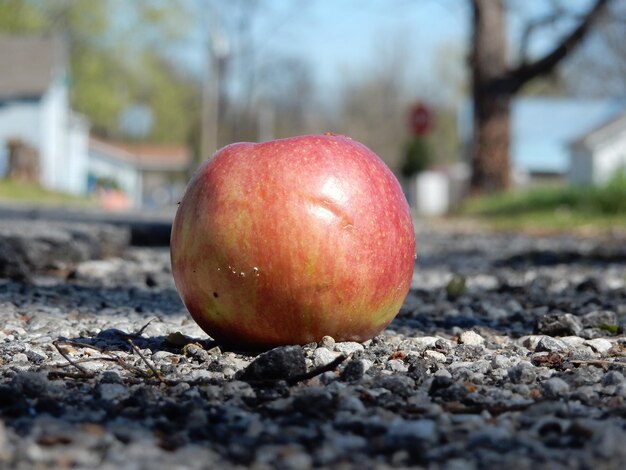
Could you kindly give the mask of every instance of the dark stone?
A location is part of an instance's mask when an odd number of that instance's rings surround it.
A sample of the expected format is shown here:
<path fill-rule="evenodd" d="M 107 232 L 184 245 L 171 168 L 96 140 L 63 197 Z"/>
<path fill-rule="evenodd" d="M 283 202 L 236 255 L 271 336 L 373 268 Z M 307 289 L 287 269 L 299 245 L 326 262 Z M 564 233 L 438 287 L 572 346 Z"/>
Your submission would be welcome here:
<path fill-rule="evenodd" d="M 363 361 L 357 359 L 353 359 L 348 362 L 342 371 L 340 375 L 340 380 L 344 382 L 356 382 L 362 379 L 365 372 L 365 367 Z"/>
<path fill-rule="evenodd" d="M 11 384 L 16 391 L 28 397 L 34 398 L 35 397 L 39 397 L 45 394 L 49 385 L 49 382 L 46 376 L 38 373 L 30 372 L 25 373 L 20 373 L 13 378 Z"/>
<path fill-rule="evenodd" d="M 61 402 L 57 399 L 49 397 L 43 397 L 36 401 L 35 410 L 39 413 L 46 413 L 52 416 L 58 417 L 62 416 L 65 412 L 65 408 Z"/>
<path fill-rule="evenodd" d="M 449 387 L 453 385 L 454 381 L 450 377 L 442 376 L 435 376 L 431 384 L 429 391 L 429 395 L 433 396 L 442 390 Z"/>
<path fill-rule="evenodd" d="M 460 384 L 453 384 L 452 386 L 440 390 L 434 395 L 439 397 L 445 401 L 454 402 L 463 402 L 467 397 L 470 393 L 464 385 Z"/>
<path fill-rule="evenodd" d="M 579 336 L 583 328 L 583 324 L 579 318 L 569 313 L 555 313 L 542 316 L 537 318 L 536 331 L 539 334 L 543 334 L 551 336 L 571 336 L 569 335 Z"/>
<path fill-rule="evenodd" d="M 7 385 L 0 385 L 0 410 L 4 416 L 11 417 L 17 417 L 28 413 L 29 409 L 28 403 L 23 394 L 14 388 Z"/>
<path fill-rule="evenodd" d="M 332 394 L 328 391 L 322 388 L 314 387 L 303 392 L 293 398 L 293 409 L 298 412 L 299 412 L 306 416 L 321 418 L 332 415 L 334 407 L 334 400 Z"/>
<path fill-rule="evenodd" d="M 111 371 L 104 371 L 101 376 L 100 379 L 100 383 L 116 383 L 120 384 L 124 383 L 123 379 L 121 378 L 117 372 Z"/>
<path fill-rule="evenodd" d="M 428 365 L 421 359 L 417 359 L 409 365 L 409 369 L 407 375 L 413 379 L 417 385 L 421 384 L 428 376 Z"/>
<path fill-rule="evenodd" d="M 596 293 L 600 291 L 600 287 L 599 283 L 596 279 L 590 278 L 583 281 L 576 286 L 576 291 L 579 292 L 590 291 Z"/>
<path fill-rule="evenodd" d="M 305 357 L 302 347 L 298 346 L 285 346 L 276 348 L 261 354 L 251 363 L 243 371 L 239 379 L 247 381 L 256 381 L 289 379 L 305 373 L 306 369 Z"/>

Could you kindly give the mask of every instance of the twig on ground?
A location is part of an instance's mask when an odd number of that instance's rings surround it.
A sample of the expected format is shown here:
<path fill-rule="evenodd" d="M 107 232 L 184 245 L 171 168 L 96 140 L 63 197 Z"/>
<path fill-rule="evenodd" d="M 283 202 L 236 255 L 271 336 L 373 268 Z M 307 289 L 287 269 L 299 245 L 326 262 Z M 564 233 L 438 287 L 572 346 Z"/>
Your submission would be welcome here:
<path fill-rule="evenodd" d="M 142 335 L 144 331 L 155 319 L 156 318 L 152 318 L 144 325 L 138 330 L 132 333 L 128 333 L 126 334 L 130 337 L 138 337 Z"/>
<path fill-rule="evenodd" d="M 67 361 L 70 365 L 74 367 L 78 370 L 84 375 L 89 373 L 88 371 L 79 365 L 74 361 L 70 358 L 68 354 L 60 348 L 58 339 L 57 341 L 53 341 L 53 345 L 56 349 Z"/>
<path fill-rule="evenodd" d="M 95 374 L 91 373 L 75 373 L 63 371 L 51 371 L 47 374 L 49 379 L 65 378 L 80 379 L 90 379 L 95 377 Z"/>
<path fill-rule="evenodd" d="M 160 375 L 156 369 L 146 359 L 129 337 L 127 340 L 133 351 L 137 352 L 140 357 L 148 366 L 152 374 L 128 363 L 121 357 L 113 352 L 104 349 L 97 346 L 86 344 L 80 342 L 68 340 L 57 340 L 52 343 L 58 351 L 67 361 L 69 365 L 79 370 L 82 375 L 78 374 L 73 374 L 78 378 L 93 378 L 95 375 L 79 365 L 81 363 L 99 361 L 110 361 L 115 363 L 134 374 L 144 378 L 150 378 L 154 375 L 161 381 Z M 75 360 L 70 358 L 59 346 L 63 344 L 77 347 L 93 349 L 105 355 L 93 358 L 86 358 Z M 66 372 L 64 376 L 71 377 Z"/>
<path fill-rule="evenodd" d="M 146 365 L 152 372 L 155 377 L 160 381 L 162 381 L 162 378 L 159 372 L 154 366 L 154 365 L 150 363 L 137 346 L 133 343 L 132 339 L 128 338 L 127 339 L 127 340 L 134 352 L 136 352 L 138 355 Z"/>

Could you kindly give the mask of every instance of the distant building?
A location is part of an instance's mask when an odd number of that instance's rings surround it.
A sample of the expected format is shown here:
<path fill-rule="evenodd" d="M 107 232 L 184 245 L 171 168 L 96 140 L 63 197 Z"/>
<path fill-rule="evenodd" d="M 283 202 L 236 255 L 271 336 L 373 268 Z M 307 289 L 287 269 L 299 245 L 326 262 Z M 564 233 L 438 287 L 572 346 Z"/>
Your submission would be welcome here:
<path fill-rule="evenodd" d="M 426 216 L 442 216 L 458 206 L 466 195 L 469 186 L 470 168 L 466 163 L 460 162 L 453 164 L 435 166 L 408 179 L 405 183 L 406 195 L 410 205 L 420 214 Z"/>
<path fill-rule="evenodd" d="M 69 100 L 68 77 L 65 53 L 62 41 L 57 37 L 42 37 L 0 36 L 0 150 L 0 167 L 6 173 L 8 164 L 8 143 L 21 143 L 37 152 L 40 182 L 44 187 L 75 194 L 85 194 L 86 188 L 87 145 L 89 125 L 87 120 L 70 109 Z"/>
<path fill-rule="evenodd" d="M 605 122 L 574 140 L 570 143 L 571 159 L 568 176 L 571 182 L 577 184 L 603 184 L 607 182 L 618 172 L 626 172 L 626 113 L 622 113 L 616 117 Z"/>
<path fill-rule="evenodd" d="M 135 207 L 149 207 L 177 204 L 184 190 L 191 158 L 189 150 L 183 146 L 144 144 L 135 144 L 107 141 L 93 137 L 89 140 L 88 185 L 89 191 L 117 189 L 127 196 L 131 205 Z"/>
<path fill-rule="evenodd" d="M 191 156 L 187 148 L 178 146 L 135 145 L 90 138 L 88 120 L 70 109 L 69 84 L 66 52 L 63 43 L 58 37 L 0 36 L 0 177 L 8 176 L 10 163 L 17 161 L 22 166 L 12 174 L 26 175 L 31 181 L 33 173 L 37 173 L 36 180 L 46 188 L 78 195 L 88 195 L 97 190 L 111 201 L 116 196 L 115 208 L 165 205 L 175 203 L 183 191 Z"/>
<path fill-rule="evenodd" d="M 606 182 L 619 171 L 626 171 L 626 100 L 612 99 L 584 99 L 536 97 L 523 97 L 515 100 L 512 105 L 510 154 L 512 166 L 511 171 L 512 181 L 518 185 L 554 183 L 599 184 Z M 472 106 L 468 101 L 458 112 L 458 133 L 464 163 L 446 168 L 432 168 L 407 182 L 407 196 L 412 206 L 421 214 L 435 216 L 444 214 L 456 206 L 467 193 L 471 171 L 469 162 L 473 131 Z"/>
<path fill-rule="evenodd" d="M 523 97 L 515 100 L 512 107 L 510 152 L 515 180 L 550 181 L 565 180 L 569 172 L 571 143 L 583 135 L 624 112 L 626 108 L 626 101 L 613 99 L 581 99 L 554 97 Z M 465 149 L 469 150 L 472 137 L 472 115 L 471 105 L 465 105 L 459 113 L 459 132 L 461 141 Z"/>

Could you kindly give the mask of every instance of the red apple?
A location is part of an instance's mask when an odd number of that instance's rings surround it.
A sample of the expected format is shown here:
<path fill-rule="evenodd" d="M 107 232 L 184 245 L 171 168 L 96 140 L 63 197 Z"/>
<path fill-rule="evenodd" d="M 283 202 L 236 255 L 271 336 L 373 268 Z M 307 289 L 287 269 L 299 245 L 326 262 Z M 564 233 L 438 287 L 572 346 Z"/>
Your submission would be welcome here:
<path fill-rule="evenodd" d="M 190 182 L 174 220 L 171 241 L 172 269 L 177 288 L 185 305 L 197 323 L 215 340 L 243 348 L 261 348 L 318 341 L 327 334 L 339 341 L 365 341 L 384 329 L 396 315 L 410 287 L 415 259 L 415 235 L 409 208 L 398 181 L 376 154 L 363 145 L 345 136 L 331 135 L 314 135 L 290 138 L 261 143 L 236 143 L 221 149 L 199 169 Z"/>

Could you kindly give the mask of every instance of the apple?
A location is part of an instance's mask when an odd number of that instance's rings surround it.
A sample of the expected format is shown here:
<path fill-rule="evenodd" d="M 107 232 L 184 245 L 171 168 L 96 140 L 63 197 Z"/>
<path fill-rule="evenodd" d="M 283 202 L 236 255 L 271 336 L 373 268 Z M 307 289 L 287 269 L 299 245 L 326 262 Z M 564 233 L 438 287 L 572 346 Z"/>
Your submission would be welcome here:
<path fill-rule="evenodd" d="M 397 314 L 410 287 L 415 261 L 415 236 L 410 210 L 398 181 L 378 156 L 361 143 L 344 136 L 328 134 L 293 137 L 261 143 L 235 143 L 222 148 L 200 167 L 189 183 L 174 220 L 171 237 L 171 262 L 175 284 L 186 307 L 200 327 L 215 340 L 240 348 L 267 348 L 281 345 L 315 343 L 327 334 L 339 341 L 365 341 L 383 330 Z"/>

